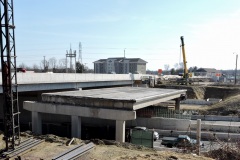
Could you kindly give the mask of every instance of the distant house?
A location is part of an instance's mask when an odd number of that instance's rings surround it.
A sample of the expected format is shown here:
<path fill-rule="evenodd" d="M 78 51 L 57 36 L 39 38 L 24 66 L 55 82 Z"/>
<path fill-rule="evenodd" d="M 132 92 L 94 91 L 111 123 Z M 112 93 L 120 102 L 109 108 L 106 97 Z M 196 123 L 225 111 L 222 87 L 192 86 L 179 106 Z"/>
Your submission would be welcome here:
<path fill-rule="evenodd" d="M 221 77 L 222 75 L 221 71 L 217 70 L 214 68 L 200 68 L 195 72 L 194 73 L 195 76 L 199 76 L 207 78 L 209 78 L 214 81 L 217 82 L 221 81 Z"/>
<path fill-rule="evenodd" d="M 216 77 L 217 75 L 217 77 L 221 76 L 221 71 L 217 70 L 214 68 L 201 68 L 197 69 L 197 71 L 195 71 L 194 75 L 197 76 L 212 77 Z"/>
<path fill-rule="evenodd" d="M 147 62 L 140 58 L 132 58 L 118 57 L 114 57 L 116 58 L 100 59 L 94 62 L 94 73 L 113 73 L 122 74 L 135 73 L 139 73 L 146 74 L 146 64 Z"/>

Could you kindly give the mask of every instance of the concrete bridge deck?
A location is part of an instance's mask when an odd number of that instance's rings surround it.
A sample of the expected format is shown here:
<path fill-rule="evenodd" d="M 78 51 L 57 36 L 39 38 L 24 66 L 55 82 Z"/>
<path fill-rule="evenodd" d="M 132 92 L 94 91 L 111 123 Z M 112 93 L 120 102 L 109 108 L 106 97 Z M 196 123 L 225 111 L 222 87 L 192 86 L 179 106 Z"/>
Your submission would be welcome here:
<path fill-rule="evenodd" d="M 26 72 L 28 73 L 17 73 L 18 87 L 18 91 L 20 92 L 31 91 L 54 90 L 59 89 L 75 89 L 88 87 L 109 86 L 131 85 L 135 80 L 141 80 L 141 78 L 142 74 L 92 74 L 70 73 L 31 73 Z M 2 76 L 0 73 L 0 85 L 2 85 Z M 2 87 L 0 87 L 0 93 L 2 93 Z"/>
<path fill-rule="evenodd" d="M 123 142 L 125 141 L 125 120 L 131 120 L 136 119 L 136 110 L 142 108 L 147 107 L 154 104 L 174 99 L 179 103 L 182 94 L 186 94 L 186 90 L 167 89 L 151 88 L 129 87 L 119 87 L 117 88 L 112 88 L 98 89 L 86 90 L 74 91 L 51 93 L 46 93 L 42 94 L 42 102 L 37 102 L 25 101 L 23 105 L 24 109 L 28 110 L 32 112 L 32 127 L 33 132 L 41 134 L 41 113 L 45 113 L 67 115 L 71 116 L 72 122 L 72 137 L 81 137 L 81 117 L 88 117 L 105 119 L 114 120 L 116 121 L 116 140 Z"/>
<path fill-rule="evenodd" d="M 185 94 L 185 90 L 163 89 L 153 88 L 127 87 L 119 87 L 115 88 L 97 89 L 92 90 L 74 91 L 63 92 L 51 93 L 42 93 L 42 102 L 67 104 L 71 105 L 91 107 L 104 108 L 120 109 L 127 110 L 135 110 L 151 105 L 165 101 L 170 99 L 174 99 L 179 97 L 183 94 Z"/>

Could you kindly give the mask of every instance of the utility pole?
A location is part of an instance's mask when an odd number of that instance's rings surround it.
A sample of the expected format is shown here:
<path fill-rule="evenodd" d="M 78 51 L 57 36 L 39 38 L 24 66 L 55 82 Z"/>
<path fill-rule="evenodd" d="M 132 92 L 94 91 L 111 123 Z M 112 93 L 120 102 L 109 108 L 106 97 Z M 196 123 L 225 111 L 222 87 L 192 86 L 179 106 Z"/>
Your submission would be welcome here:
<path fill-rule="evenodd" d="M 69 53 L 67 50 L 66 53 L 67 51 L 66 58 L 66 74 L 67 72 L 67 57 L 71 58 L 70 59 L 70 69 L 72 73 L 73 67 L 72 62 L 72 58 L 75 58 L 75 74 L 76 72 L 76 51 L 75 49 L 72 53 L 71 45 L 70 44 L 70 48 Z"/>
<path fill-rule="evenodd" d="M 46 65 L 45 60 L 45 56 L 43 56 L 44 58 L 44 73 L 46 70 Z"/>
<path fill-rule="evenodd" d="M 238 54 L 236 54 L 236 60 L 235 73 L 235 86 L 237 83 L 237 64 L 238 58 Z"/>
<path fill-rule="evenodd" d="M 123 72 L 124 74 L 126 70 L 125 67 L 126 67 L 125 64 L 125 49 L 127 48 L 124 48 L 124 52 L 123 65 Z"/>
<path fill-rule="evenodd" d="M 83 74 L 83 69 L 82 56 L 82 46 L 80 41 L 79 46 L 79 57 L 78 62 L 79 62 L 81 66 L 81 70 Z"/>
<path fill-rule="evenodd" d="M 201 141 L 201 119 L 197 119 L 197 138 L 196 136 L 197 144 L 197 155 L 200 155 L 201 149 L 201 145 L 200 147 Z"/>

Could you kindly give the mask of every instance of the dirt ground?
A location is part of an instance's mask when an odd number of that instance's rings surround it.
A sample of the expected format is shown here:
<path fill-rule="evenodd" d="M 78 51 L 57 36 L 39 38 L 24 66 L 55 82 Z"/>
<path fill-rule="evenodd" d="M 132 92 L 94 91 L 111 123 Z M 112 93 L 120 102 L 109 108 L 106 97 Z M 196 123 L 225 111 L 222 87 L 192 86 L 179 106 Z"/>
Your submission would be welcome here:
<path fill-rule="evenodd" d="M 115 142 L 107 145 L 100 140 L 96 141 L 92 141 L 96 144 L 95 145 L 94 149 L 80 159 L 85 160 L 148 160 L 203 160 L 208 160 L 212 159 L 204 156 L 197 156 L 196 154 L 188 153 L 189 154 L 172 151 L 158 151 L 140 146 L 135 146 L 131 144 L 127 143 L 122 143 Z M 64 138 L 53 135 L 44 135 L 42 136 L 37 136 L 37 137 L 45 140 L 44 142 L 33 148 L 21 155 L 21 160 L 51 160 L 55 156 L 67 150 L 72 148 L 76 145 L 82 143 L 87 143 L 76 138 L 72 145 L 68 146 L 66 145 L 69 140 L 68 138 Z M 234 94 L 228 94 L 232 96 L 226 96 L 229 92 L 227 89 L 226 93 L 222 93 L 224 96 L 224 101 L 217 104 L 211 106 L 181 105 L 181 109 L 200 110 L 202 114 L 209 114 L 232 115 L 239 115 L 240 109 L 240 96 L 238 90 L 234 89 Z M 202 92 L 206 90 L 205 88 L 200 88 L 196 87 L 192 89 L 190 95 L 196 95 L 197 99 L 202 98 L 208 93 Z M 22 140 L 32 136 L 29 131 L 22 133 Z M 4 148 L 5 144 L 2 139 L 4 134 L 0 134 L 0 149 Z M 214 93 L 215 92 L 219 92 L 218 90 L 214 91 L 211 87 L 210 91 Z M 222 87 L 220 90 L 222 91 Z"/>
<path fill-rule="evenodd" d="M 121 143 L 113 141 L 108 142 L 107 146 L 105 141 L 99 140 L 93 140 L 95 147 L 87 154 L 78 159 L 83 160 L 177 160 L 175 159 L 182 160 L 210 160 L 212 159 L 202 156 L 198 156 L 195 154 L 189 154 L 179 153 L 172 151 L 159 151 L 141 146 L 137 146 L 129 143 Z M 46 140 L 35 147 L 20 155 L 22 160 L 51 160 L 55 156 L 69 149 L 74 147 L 76 145 L 82 143 L 86 143 L 76 138 L 72 145 L 68 146 L 66 145 L 69 139 L 60 137 L 53 135 L 46 135 L 38 137 Z M 28 134 L 27 136 L 23 136 L 23 139 L 30 137 Z M 26 135 L 25 133 L 22 135 Z M 4 147 L 4 145 L 1 146 Z"/>
<path fill-rule="evenodd" d="M 210 115 L 227 115 L 231 116 L 232 115 L 236 115 L 240 116 L 240 85 L 231 85 L 218 84 L 210 86 L 198 85 L 187 86 L 181 85 L 159 85 L 156 87 L 161 88 L 184 89 L 187 90 L 187 97 L 190 99 L 200 99 L 215 98 L 224 100 L 216 104 L 203 106 L 205 105 L 193 105 L 181 104 L 181 109 L 193 110 L 197 110 L 200 111 L 199 114 Z"/>

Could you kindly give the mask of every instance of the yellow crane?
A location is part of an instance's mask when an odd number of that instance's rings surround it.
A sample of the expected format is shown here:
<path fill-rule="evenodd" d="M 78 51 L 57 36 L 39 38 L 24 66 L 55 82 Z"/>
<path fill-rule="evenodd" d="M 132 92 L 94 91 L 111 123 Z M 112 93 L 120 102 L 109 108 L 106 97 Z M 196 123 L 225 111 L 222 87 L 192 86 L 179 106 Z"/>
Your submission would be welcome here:
<path fill-rule="evenodd" d="M 186 55 L 185 53 L 184 38 L 183 36 L 180 37 L 181 41 L 182 53 L 183 58 L 184 70 L 183 76 L 182 78 L 177 80 L 177 83 L 180 84 L 184 84 L 188 85 L 188 83 L 191 84 L 193 83 L 193 81 L 189 79 L 189 75 L 187 67 Z"/>
<path fill-rule="evenodd" d="M 187 64 L 185 50 L 184 41 L 184 37 L 182 36 L 180 37 L 181 41 L 182 53 L 183 58 L 184 70 L 183 78 L 187 80 L 188 77 L 189 79 L 188 74 Z"/>

